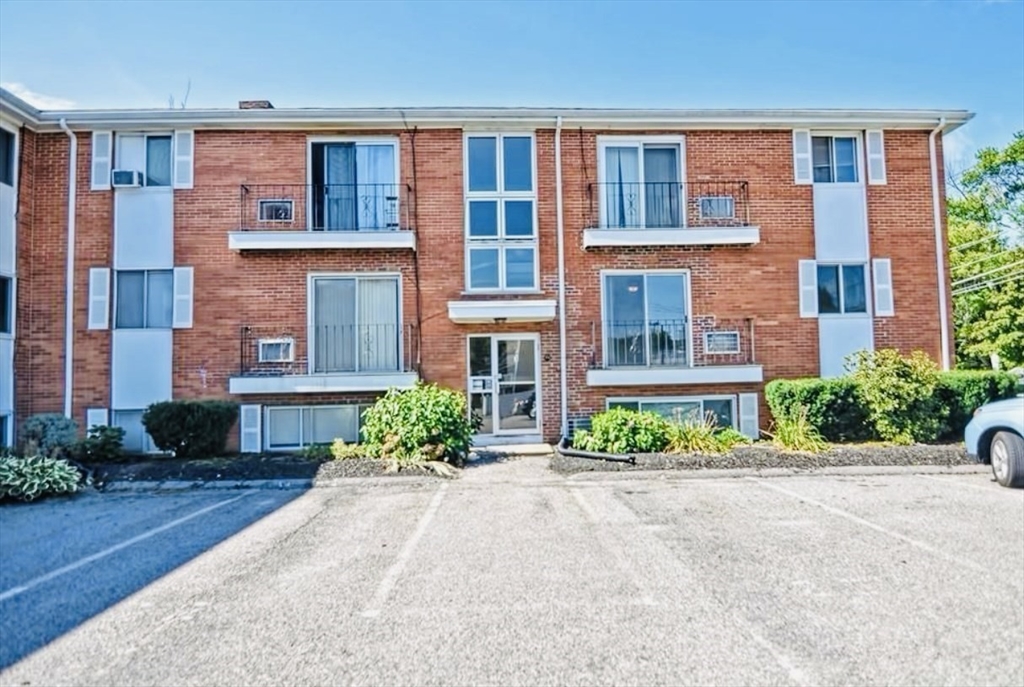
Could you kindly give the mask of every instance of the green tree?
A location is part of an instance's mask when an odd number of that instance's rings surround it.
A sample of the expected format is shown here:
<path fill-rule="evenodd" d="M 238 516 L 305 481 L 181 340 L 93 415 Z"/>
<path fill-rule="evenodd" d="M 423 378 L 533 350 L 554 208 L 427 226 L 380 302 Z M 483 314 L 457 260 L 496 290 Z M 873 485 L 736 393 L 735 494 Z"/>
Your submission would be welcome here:
<path fill-rule="evenodd" d="M 950 257 L 957 362 L 961 368 L 990 368 L 994 353 L 1004 368 L 1024 365 L 1024 132 L 1018 132 L 1005 149 L 987 148 L 978 151 L 974 165 L 949 181 L 953 192 L 948 201 Z"/>

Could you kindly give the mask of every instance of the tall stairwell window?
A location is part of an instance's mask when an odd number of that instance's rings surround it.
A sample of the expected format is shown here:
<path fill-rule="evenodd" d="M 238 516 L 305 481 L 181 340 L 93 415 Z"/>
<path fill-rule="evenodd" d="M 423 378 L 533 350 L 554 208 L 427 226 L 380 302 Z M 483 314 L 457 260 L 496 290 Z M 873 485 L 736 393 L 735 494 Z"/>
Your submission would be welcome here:
<path fill-rule="evenodd" d="M 681 228 L 685 223 L 683 199 L 683 141 L 679 138 L 670 139 L 658 137 L 647 139 L 632 139 L 607 136 L 599 141 L 600 160 L 599 165 L 601 226 L 608 228 Z"/>
<path fill-rule="evenodd" d="M 399 230 L 398 150 L 396 141 L 386 140 L 358 141 L 312 142 L 310 151 L 311 207 L 310 228 L 316 230 L 341 231 L 372 230 Z"/>

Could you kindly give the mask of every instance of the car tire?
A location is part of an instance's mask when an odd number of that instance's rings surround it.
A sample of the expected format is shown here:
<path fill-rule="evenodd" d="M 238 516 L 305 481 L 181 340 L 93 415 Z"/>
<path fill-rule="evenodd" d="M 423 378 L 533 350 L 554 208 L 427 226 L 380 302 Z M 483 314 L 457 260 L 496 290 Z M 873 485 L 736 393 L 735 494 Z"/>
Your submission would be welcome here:
<path fill-rule="evenodd" d="M 1013 433 L 1005 431 L 1001 431 L 996 433 L 991 442 L 989 454 L 993 473 L 997 482 L 1003 487 L 1024 487 L 1024 439 Z"/>

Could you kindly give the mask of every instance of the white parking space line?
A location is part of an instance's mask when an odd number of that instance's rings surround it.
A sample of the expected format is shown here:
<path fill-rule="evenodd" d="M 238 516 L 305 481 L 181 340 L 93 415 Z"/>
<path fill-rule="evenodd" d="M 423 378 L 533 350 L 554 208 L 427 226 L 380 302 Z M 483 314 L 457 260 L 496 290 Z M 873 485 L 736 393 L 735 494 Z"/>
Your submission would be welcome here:
<path fill-rule="evenodd" d="M 379 616 L 385 603 L 412 555 L 419 541 L 423 536 L 436 515 L 448 487 L 446 483 L 438 488 L 413 533 L 406 542 L 394 562 L 386 572 L 379 585 L 373 598 L 370 603 L 362 612 L 363 617 L 371 618 Z"/>
<path fill-rule="evenodd" d="M 224 500 L 198 510 L 157 527 L 146 531 L 136 536 L 33 579 L 27 582 L 0 593 L 0 602 L 13 598 L 35 587 L 120 551 L 187 522 L 225 506 L 238 501 L 256 492 L 250 491 L 239 496 Z"/>
<path fill-rule="evenodd" d="M 984 573 L 989 572 L 986 568 L 974 562 L 948 553 L 926 543 L 909 537 L 862 518 L 852 513 L 826 504 L 790 490 L 757 478 L 747 477 L 746 479 L 763 487 L 789 496 L 807 504 L 817 507 L 827 512 L 904 542 L 910 545 L 961 566 L 975 571 Z"/>
<path fill-rule="evenodd" d="M 569 491 L 580 508 L 588 522 L 595 526 L 595 538 L 600 545 L 612 555 L 619 570 L 630 580 L 640 593 L 640 604 L 653 607 L 656 603 L 645 582 L 635 567 L 630 564 L 621 546 L 605 533 L 606 523 L 602 523 L 601 519 L 584 497 L 582 491 L 574 487 L 569 489 Z"/>

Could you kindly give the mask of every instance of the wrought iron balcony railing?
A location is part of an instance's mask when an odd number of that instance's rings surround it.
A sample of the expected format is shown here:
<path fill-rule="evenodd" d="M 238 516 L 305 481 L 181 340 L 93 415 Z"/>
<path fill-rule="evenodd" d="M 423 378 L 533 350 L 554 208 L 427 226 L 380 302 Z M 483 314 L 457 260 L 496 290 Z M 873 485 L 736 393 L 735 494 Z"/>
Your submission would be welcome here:
<path fill-rule="evenodd" d="M 418 342 L 414 325 L 389 324 L 322 325 L 290 331 L 269 327 L 242 326 L 240 332 L 240 376 L 282 376 L 314 374 L 373 374 L 407 372 L 414 372 Z"/>
<path fill-rule="evenodd" d="M 245 184 L 240 187 L 239 229 L 243 231 L 256 230 L 278 231 L 297 230 L 328 231 L 393 231 L 409 229 L 408 202 L 409 186 L 394 184 L 329 184 L 265 185 Z"/>
<path fill-rule="evenodd" d="M 711 316 L 699 316 L 692 318 L 675 319 L 593 322 L 591 326 L 591 369 L 659 367 L 671 368 L 755 364 L 754 337 L 754 323 L 752 318 L 722 319 Z"/>
<path fill-rule="evenodd" d="M 588 186 L 590 209 L 589 228 L 610 229 L 666 229 L 752 226 L 747 181 L 697 181 L 684 183 L 674 182 L 613 182 L 593 183 Z"/>

